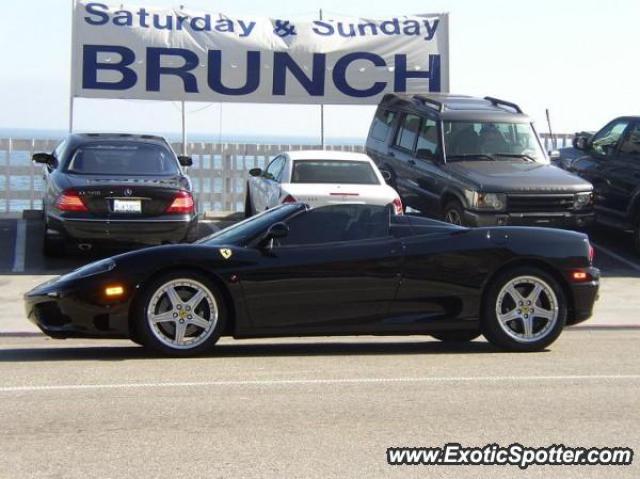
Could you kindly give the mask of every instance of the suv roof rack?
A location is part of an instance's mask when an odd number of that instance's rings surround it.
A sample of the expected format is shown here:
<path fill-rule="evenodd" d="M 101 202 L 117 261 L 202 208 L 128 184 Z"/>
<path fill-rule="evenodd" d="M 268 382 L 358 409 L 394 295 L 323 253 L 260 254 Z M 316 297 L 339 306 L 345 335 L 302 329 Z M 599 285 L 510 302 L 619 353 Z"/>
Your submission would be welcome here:
<path fill-rule="evenodd" d="M 488 96 L 487 96 L 483 98 L 493 104 L 491 105 L 497 106 L 501 105 L 509 107 L 516 111 L 518 113 L 523 113 L 519 106 L 517 104 L 503 100 Z"/>
<path fill-rule="evenodd" d="M 444 109 L 444 104 L 441 102 L 428 97 L 423 95 L 414 95 L 414 98 L 419 100 L 423 102 L 424 105 L 430 108 L 435 109 L 441 113 Z"/>

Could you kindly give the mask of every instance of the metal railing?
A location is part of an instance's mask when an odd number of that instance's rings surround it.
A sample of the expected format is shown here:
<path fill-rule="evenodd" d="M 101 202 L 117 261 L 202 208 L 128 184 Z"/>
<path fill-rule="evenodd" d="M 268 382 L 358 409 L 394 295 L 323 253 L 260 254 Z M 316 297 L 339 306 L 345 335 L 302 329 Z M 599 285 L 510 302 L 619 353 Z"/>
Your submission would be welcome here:
<path fill-rule="evenodd" d="M 320 149 L 319 145 L 263 144 L 227 144 L 192 142 L 187 144 L 187 152 L 193 159 L 193 166 L 188 169 L 188 173 L 192 180 L 200 211 L 238 211 L 244 209 L 244 195 L 248 170 L 255 167 L 264 168 L 273 157 L 285 150 Z M 13 213 L 28 209 L 40 209 L 44 186 L 42 165 L 32 163 L 31 158 L 34 152 L 51 152 L 57 144 L 57 140 L 21 139 L 0 139 L 0 213 Z M 363 145 L 330 145 L 326 149 L 344 151 L 363 151 Z M 180 143 L 171 144 L 175 151 L 181 151 L 182 147 Z"/>
<path fill-rule="evenodd" d="M 244 207 L 244 196 L 248 169 L 256 167 L 264 168 L 269 161 L 280 152 L 288 150 L 320 149 L 320 145 L 278 144 L 229 144 L 193 142 L 187 144 L 187 152 L 193 159 L 194 163 L 188 172 L 192 180 L 200 211 L 241 211 Z M 31 156 L 36 152 L 51 152 L 57 144 L 57 140 L 0 138 L 0 213 L 15 213 L 28 209 L 40 209 L 44 186 L 42 166 L 31 162 Z M 573 135 L 558 134 L 553 141 L 547 134 L 542 135 L 547 150 L 570 145 Z M 362 152 L 365 148 L 361 145 L 331 145 L 324 147 L 330 150 Z M 172 145 L 175 151 L 181 151 L 181 144 L 177 143 Z"/>

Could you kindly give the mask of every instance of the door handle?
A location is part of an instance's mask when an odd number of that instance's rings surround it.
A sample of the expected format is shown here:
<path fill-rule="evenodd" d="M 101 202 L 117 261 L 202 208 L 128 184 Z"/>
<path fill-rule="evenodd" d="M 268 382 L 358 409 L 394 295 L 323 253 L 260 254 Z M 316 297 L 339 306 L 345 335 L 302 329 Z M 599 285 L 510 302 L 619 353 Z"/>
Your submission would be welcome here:
<path fill-rule="evenodd" d="M 413 166 L 417 165 L 416 164 L 415 160 L 411 159 L 409 159 L 408 162 L 409 165 Z"/>
<path fill-rule="evenodd" d="M 390 157 L 394 157 L 395 159 L 395 153 L 391 151 L 391 152 L 388 153 Z"/>

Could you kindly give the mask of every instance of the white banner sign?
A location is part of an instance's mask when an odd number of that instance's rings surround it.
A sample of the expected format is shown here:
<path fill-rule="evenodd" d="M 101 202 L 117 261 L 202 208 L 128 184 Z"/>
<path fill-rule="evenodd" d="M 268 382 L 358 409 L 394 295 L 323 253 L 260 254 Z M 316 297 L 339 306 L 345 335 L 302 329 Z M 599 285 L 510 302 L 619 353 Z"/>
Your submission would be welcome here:
<path fill-rule="evenodd" d="M 362 104 L 377 103 L 383 94 L 391 92 L 410 93 L 448 91 L 449 50 L 448 45 L 448 18 L 446 14 L 387 17 L 382 19 L 335 17 L 323 20 L 255 17 L 231 17 L 218 13 L 171 8 L 114 6 L 83 0 L 76 3 L 73 19 L 72 70 L 72 95 L 78 97 L 233 102 L 317 104 Z"/>

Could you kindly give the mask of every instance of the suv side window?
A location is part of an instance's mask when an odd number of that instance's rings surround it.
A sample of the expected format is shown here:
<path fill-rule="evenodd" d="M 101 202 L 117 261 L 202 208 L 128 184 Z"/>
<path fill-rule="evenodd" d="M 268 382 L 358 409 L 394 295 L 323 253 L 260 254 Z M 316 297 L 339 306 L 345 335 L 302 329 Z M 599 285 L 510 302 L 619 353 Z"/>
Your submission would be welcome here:
<path fill-rule="evenodd" d="M 423 150 L 429 150 L 434 157 L 438 146 L 438 130 L 436 121 L 431 119 L 427 118 L 423 123 L 419 133 L 416 147 L 416 151 Z"/>
<path fill-rule="evenodd" d="M 283 169 L 285 164 L 285 158 L 282 156 L 278 156 L 269 164 L 265 172 L 267 178 L 276 181 Z"/>
<path fill-rule="evenodd" d="M 413 151 L 421 120 L 418 116 L 411 114 L 406 114 L 404 117 L 396 135 L 394 145 L 404 150 Z"/>
<path fill-rule="evenodd" d="M 620 148 L 620 152 L 626 155 L 633 156 L 640 159 L 640 123 L 636 123 L 627 137 L 623 142 Z"/>
<path fill-rule="evenodd" d="M 303 212 L 287 221 L 290 230 L 288 236 L 279 240 L 279 246 L 300 245 L 362 240 L 389 236 L 390 214 L 390 209 L 384 206 L 370 205 L 350 205 L 342 204 L 317 208 Z"/>
<path fill-rule="evenodd" d="M 608 156 L 615 148 L 629 123 L 629 120 L 619 120 L 606 127 L 595 135 L 592 140 L 591 144 L 593 152 L 599 155 Z"/>
<path fill-rule="evenodd" d="M 376 113 L 371 130 L 371 137 L 377 140 L 381 141 L 385 141 L 393 123 L 396 116 L 396 112 L 392 111 L 379 109 Z"/>

